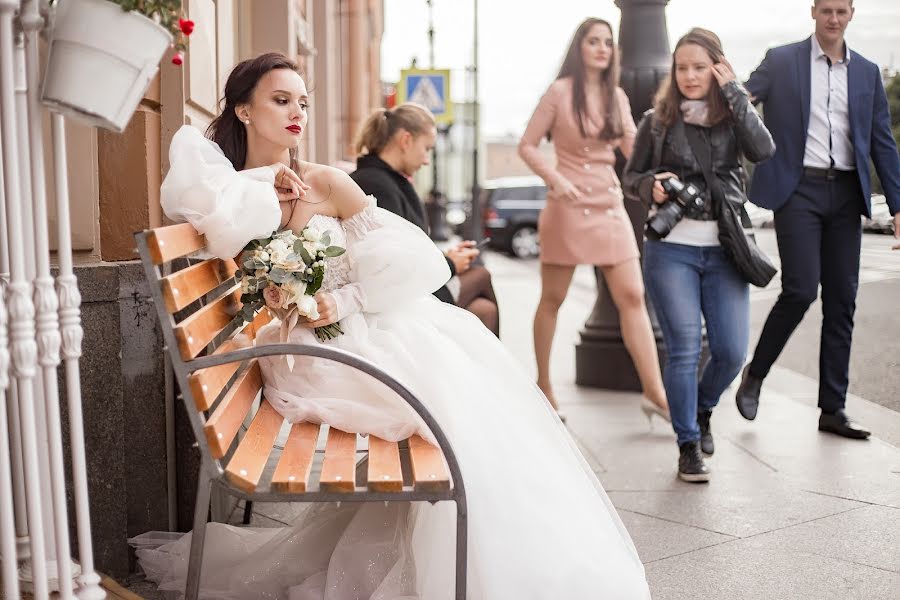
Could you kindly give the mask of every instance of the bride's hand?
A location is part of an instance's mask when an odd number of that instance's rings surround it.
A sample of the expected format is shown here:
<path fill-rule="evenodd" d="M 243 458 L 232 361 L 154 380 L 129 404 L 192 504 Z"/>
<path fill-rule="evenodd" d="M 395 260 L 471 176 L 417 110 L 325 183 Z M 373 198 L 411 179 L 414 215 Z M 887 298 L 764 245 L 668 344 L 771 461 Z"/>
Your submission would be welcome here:
<path fill-rule="evenodd" d="M 274 183 L 279 201 L 283 202 L 305 197 L 307 192 L 310 188 L 290 167 L 282 163 L 274 163 L 268 167 L 272 169 L 275 175 Z"/>
<path fill-rule="evenodd" d="M 317 308 L 319 315 L 319 319 L 312 321 L 301 322 L 297 325 L 304 328 L 314 328 L 321 327 L 332 324 L 338 321 L 337 305 L 332 295 L 327 292 L 319 292 L 314 297 L 317 303 Z"/>

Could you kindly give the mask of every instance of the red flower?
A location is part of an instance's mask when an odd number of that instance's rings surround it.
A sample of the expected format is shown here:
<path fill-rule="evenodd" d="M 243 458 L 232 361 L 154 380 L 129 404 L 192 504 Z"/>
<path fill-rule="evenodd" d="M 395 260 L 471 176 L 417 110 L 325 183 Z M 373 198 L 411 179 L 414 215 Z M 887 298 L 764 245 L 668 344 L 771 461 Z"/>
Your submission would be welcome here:
<path fill-rule="evenodd" d="M 181 31 L 185 35 L 189 35 L 193 32 L 195 24 L 192 20 L 188 20 L 180 18 L 178 23 Z"/>
<path fill-rule="evenodd" d="M 175 65 L 179 66 L 183 64 L 184 60 L 184 56 L 182 52 L 176 52 L 172 57 L 171 62 Z"/>

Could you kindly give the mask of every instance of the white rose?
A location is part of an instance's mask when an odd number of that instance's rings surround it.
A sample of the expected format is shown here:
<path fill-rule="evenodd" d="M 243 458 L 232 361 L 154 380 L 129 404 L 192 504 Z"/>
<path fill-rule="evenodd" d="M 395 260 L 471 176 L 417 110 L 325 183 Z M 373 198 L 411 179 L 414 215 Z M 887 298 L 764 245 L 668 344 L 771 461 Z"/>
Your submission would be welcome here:
<path fill-rule="evenodd" d="M 298 310 L 299 314 L 312 320 L 316 320 L 320 317 L 317 308 L 317 303 L 314 297 L 308 295 L 304 295 L 297 301 Z"/>
<path fill-rule="evenodd" d="M 287 257 L 291 252 L 291 248 L 285 240 L 278 238 L 276 238 L 268 244 L 267 248 L 271 257 L 272 262 L 277 263 L 282 263 L 286 261 Z"/>
<path fill-rule="evenodd" d="M 299 304 L 299 302 L 305 294 L 306 288 L 306 283 L 301 281 L 291 280 L 283 284 L 282 288 L 287 295 L 285 302 L 286 307 L 291 304 Z"/>
<path fill-rule="evenodd" d="M 278 266 L 284 270 L 290 272 L 295 272 L 302 271 L 305 267 L 304 263 L 299 259 L 295 259 L 293 260 L 287 260 L 277 263 Z"/>
<path fill-rule="evenodd" d="M 303 233 L 303 237 L 310 242 L 318 242 L 321 237 L 321 233 L 315 229 L 307 228 Z"/>
<path fill-rule="evenodd" d="M 303 246 L 307 251 L 310 255 L 312 257 L 316 256 L 318 247 L 316 243 L 308 241 L 304 241 Z"/>

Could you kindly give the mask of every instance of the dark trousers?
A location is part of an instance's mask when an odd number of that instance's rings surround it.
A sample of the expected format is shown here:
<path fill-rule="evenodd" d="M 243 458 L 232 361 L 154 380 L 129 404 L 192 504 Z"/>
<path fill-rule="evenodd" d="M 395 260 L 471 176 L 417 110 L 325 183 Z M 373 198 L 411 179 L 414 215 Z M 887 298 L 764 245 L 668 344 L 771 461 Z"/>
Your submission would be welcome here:
<path fill-rule="evenodd" d="M 821 283 L 823 312 L 819 362 L 819 407 L 826 412 L 833 412 L 844 407 L 846 397 L 853 324 L 859 275 L 862 200 L 858 178 L 855 172 L 841 175 L 834 180 L 804 176 L 794 194 L 784 206 L 775 213 L 775 226 L 782 270 L 782 291 L 764 326 L 750 366 L 750 374 L 761 378 L 766 376 L 808 308 L 815 300 Z"/>

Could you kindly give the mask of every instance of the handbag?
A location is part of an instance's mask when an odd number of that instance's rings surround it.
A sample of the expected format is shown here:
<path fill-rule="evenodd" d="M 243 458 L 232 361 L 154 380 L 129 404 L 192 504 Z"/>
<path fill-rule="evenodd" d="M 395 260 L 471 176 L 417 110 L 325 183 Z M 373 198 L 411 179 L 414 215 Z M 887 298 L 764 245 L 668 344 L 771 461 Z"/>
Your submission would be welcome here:
<path fill-rule="evenodd" d="M 700 165 L 712 199 L 713 208 L 717 213 L 719 242 L 725 253 L 740 274 L 748 283 L 761 288 L 766 287 L 778 271 L 769 257 L 757 245 L 753 236 L 745 231 L 742 217 L 732 202 L 726 198 L 718 180 L 712 171 L 712 162 L 709 147 L 700 137 L 697 128 L 685 126 L 685 133 L 691 149 Z"/>

